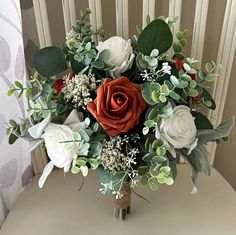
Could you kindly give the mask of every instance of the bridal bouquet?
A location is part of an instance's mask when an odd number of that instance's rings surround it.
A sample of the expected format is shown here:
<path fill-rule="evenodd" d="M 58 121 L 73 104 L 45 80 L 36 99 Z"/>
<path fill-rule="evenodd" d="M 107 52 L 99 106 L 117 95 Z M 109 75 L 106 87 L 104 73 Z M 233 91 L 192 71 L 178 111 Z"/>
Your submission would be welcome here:
<path fill-rule="evenodd" d="M 187 30 L 177 32 L 174 41 L 171 29 L 175 22 L 161 17 L 151 22 L 147 16 L 147 26 L 142 30 L 137 26 L 137 35 L 127 40 L 117 36 L 102 40 L 105 34 L 102 27 L 95 31 L 91 27 L 88 17 L 91 12 L 85 8 L 73 29 L 67 36 L 63 49 L 54 46 L 43 48 L 36 53 L 34 60 L 36 71 L 33 77 L 24 84 L 15 81 L 8 95 L 18 92 L 19 96 L 25 94 L 29 99 L 28 116 L 18 121 L 10 120 L 6 132 L 9 136 L 9 143 L 13 143 L 19 137 L 29 141 L 29 151 L 44 143 L 50 161 L 46 166 L 39 181 L 39 187 L 42 187 L 54 167 L 61 168 L 66 172 L 70 171 L 74 174 L 82 174 L 85 178 L 91 169 L 96 171 L 100 187 L 99 191 L 103 194 L 113 196 L 116 216 L 122 219 L 129 211 L 131 189 L 139 183 L 146 185 L 152 190 L 156 190 L 159 184 L 171 185 L 175 182 L 177 158 L 181 155 L 190 166 L 192 171 L 191 179 L 193 184 L 193 192 L 196 192 L 196 183 L 197 175 L 200 171 L 210 176 L 210 169 L 206 144 L 211 141 L 218 142 L 222 140 L 227 140 L 234 123 L 234 118 L 215 127 L 206 116 L 207 109 L 216 109 L 216 104 L 207 89 L 208 83 L 214 81 L 221 66 L 213 62 L 206 64 L 203 72 L 198 66 L 199 61 L 194 58 L 185 57 L 184 50 L 186 43 Z"/>

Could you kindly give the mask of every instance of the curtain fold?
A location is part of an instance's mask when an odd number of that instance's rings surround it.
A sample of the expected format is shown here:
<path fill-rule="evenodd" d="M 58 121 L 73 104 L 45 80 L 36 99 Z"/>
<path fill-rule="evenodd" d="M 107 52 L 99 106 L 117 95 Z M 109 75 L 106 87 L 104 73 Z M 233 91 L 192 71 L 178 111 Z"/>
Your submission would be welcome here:
<path fill-rule="evenodd" d="M 22 36 L 22 29 L 20 5 L 19 0 L 1 0 L 0 3 L 0 227 L 6 217 L 11 207 L 18 195 L 27 184 L 33 175 L 31 164 L 30 155 L 27 151 L 27 143 L 21 140 L 17 140 L 15 144 L 10 146 L 8 143 L 8 138 L 5 134 L 5 130 L 6 124 L 9 119 L 13 119 L 19 121 L 19 117 L 24 117 L 26 108 L 25 105 L 25 100 L 22 98 L 19 99 L 16 94 L 10 97 L 8 97 L 6 93 L 11 87 L 11 83 L 16 80 L 17 80 L 23 84 L 25 79 L 24 50 Z"/>

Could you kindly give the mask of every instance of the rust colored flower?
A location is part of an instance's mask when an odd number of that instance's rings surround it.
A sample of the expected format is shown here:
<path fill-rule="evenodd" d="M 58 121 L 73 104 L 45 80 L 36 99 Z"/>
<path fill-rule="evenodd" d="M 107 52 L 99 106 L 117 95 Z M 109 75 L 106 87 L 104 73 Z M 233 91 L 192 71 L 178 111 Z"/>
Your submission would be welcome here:
<path fill-rule="evenodd" d="M 105 78 L 102 85 L 97 89 L 97 96 L 95 100 L 88 104 L 87 107 L 88 111 L 96 118 L 99 123 L 109 136 L 115 136 L 121 133 L 127 132 L 139 123 L 140 115 L 145 110 L 146 104 L 140 93 L 140 86 L 136 84 L 129 81 L 127 77 L 120 77 L 114 80 L 110 78 Z"/>
<path fill-rule="evenodd" d="M 56 90 L 56 94 L 58 95 L 63 87 L 64 87 L 64 79 L 62 78 L 58 78 L 60 79 L 55 80 L 52 85 L 52 87 Z M 67 76 L 69 77 L 70 80 L 74 75 L 74 72 L 69 72 Z"/>

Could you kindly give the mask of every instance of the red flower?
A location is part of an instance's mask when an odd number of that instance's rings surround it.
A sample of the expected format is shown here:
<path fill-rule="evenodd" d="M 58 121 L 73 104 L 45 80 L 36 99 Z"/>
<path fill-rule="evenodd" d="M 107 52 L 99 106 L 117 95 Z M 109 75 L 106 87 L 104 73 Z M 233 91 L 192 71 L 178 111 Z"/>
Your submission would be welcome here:
<path fill-rule="evenodd" d="M 60 79 L 55 80 L 52 85 L 52 87 L 56 90 L 56 94 L 58 95 L 63 87 L 64 87 L 64 81 L 61 77 Z"/>
<path fill-rule="evenodd" d="M 58 78 L 60 79 L 55 80 L 52 85 L 52 87 L 56 90 L 56 94 L 58 95 L 63 87 L 64 87 L 64 79 L 62 78 Z M 71 79 L 74 75 L 73 71 L 72 73 L 71 71 L 68 75 L 69 79 Z"/>
<path fill-rule="evenodd" d="M 110 78 L 105 78 L 102 85 L 97 89 L 97 95 L 96 99 L 87 105 L 88 110 L 97 120 L 109 136 L 115 136 L 121 133 L 127 132 L 139 123 L 140 115 L 145 110 L 146 104 L 140 93 L 140 86 L 136 84 L 129 81 L 127 77 L 120 77 L 114 80 Z"/>
<path fill-rule="evenodd" d="M 174 59 L 175 63 L 175 66 L 180 70 L 184 70 L 183 64 L 182 60 L 179 59 L 175 57 Z M 192 74 L 188 73 L 188 75 L 193 79 L 191 80 L 196 80 L 196 78 L 195 74 Z M 200 97 L 199 95 L 191 98 L 195 101 L 199 101 Z"/>
<path fill-rule="evenodd" d="M 184 70 L 183 64 L 181 60 L 176 57 L 174 58 L 175 64 L 175 66 L 180 70 Z"/>

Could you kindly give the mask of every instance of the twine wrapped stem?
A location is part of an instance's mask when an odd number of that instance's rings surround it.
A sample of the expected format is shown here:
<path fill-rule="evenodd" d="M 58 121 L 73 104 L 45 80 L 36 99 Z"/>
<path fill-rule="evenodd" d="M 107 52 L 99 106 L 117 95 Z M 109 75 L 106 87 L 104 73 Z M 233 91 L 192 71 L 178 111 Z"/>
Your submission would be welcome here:
<path fill-rule="evenodd" d="M 120 198 L 116 198 L 116 196 L 113 196 L 114 213 L 114 217 L 121 219 L 125 219 L 126 215 L 130 213 L 131 195 L 131 191 L 130 182 L 126 182 L 121 189 L 120 192 L 123 196 Z"/>

